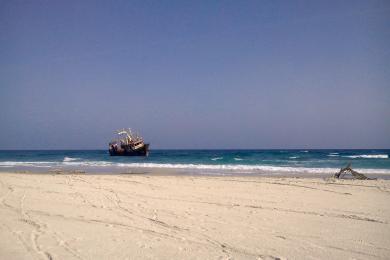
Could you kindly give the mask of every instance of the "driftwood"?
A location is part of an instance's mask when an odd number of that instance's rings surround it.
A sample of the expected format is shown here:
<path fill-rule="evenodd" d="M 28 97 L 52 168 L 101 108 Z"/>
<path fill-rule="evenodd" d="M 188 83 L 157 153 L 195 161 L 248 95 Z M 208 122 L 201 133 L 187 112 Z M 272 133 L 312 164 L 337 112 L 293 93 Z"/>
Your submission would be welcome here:
<path fill-rule="evenodd" d="M 366 180 L 371 179 L 366 176 L 362 174 L 357 172 L 351 168 L 351 163 L 349 163 L 345 168 L 341 168 L 339 172 L 334 175 L 335 178 L 339 178 L 343 175 L 349 172 L 349 173 L 353 174 L 352 175 L 355 179 Z"/>

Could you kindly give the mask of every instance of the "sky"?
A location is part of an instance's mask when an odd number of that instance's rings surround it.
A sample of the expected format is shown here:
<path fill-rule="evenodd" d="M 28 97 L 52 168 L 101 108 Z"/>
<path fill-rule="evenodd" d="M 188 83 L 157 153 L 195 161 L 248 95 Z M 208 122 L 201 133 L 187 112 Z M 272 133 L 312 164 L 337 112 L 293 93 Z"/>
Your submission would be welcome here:
<path fill-rule="evenodd" d="M 390 1 L 137 1 L 10 1 L 0 0 L 0 149 L 106 149 L 117 128 L 130 127 L 140 133 L 153 149 L 249 149 L 338 148 L 390 148 Z"/>

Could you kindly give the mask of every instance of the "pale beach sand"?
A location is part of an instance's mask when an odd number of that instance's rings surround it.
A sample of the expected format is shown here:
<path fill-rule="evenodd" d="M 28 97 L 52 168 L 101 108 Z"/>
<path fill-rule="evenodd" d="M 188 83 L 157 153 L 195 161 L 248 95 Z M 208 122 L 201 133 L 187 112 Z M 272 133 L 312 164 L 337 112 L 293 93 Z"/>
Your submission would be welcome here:
<path fill-rule="evenodd" d="M 296 178 L 181 176 L 117 175 L 56 174 L 0 173 L 0 259 L 279 259 L 390 259 L 390 180 L 374 180 L 368 181 Z"/>

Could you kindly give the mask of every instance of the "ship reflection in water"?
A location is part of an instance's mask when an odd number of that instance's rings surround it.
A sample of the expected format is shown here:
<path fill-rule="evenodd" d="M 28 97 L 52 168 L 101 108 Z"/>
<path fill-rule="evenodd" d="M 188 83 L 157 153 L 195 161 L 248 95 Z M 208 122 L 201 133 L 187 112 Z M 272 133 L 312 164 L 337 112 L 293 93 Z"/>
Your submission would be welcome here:
<path fill-rule="evenodd" d="M 118 137 L 109 143 L 109 152 L 111 156 L 148 156 L 149 148 L 149 144 L 145 144 L 142 137 L 137 134 L 133 134 L 130 129 L 123 129 L 116 132 Z"/>

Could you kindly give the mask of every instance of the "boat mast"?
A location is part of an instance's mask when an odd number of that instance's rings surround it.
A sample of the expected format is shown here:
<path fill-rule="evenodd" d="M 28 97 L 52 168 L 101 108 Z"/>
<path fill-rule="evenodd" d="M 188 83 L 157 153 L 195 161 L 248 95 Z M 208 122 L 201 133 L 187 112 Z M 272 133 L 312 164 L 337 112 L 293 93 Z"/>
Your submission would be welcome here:
<path fill-rule="evenodd" d="M 132 132 L 131 134 L 131 129 L 129 128 L 130 129 L 125 130 L 127 129 L 123 129 L 117 132 L 118 135 L 124 135 L 126 136 L 125 140 L 127 145 L 128 144 L 133 140 Z"/>

